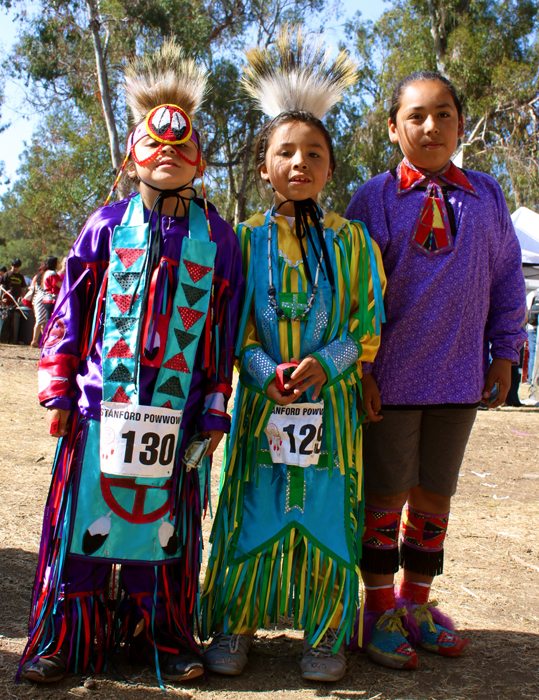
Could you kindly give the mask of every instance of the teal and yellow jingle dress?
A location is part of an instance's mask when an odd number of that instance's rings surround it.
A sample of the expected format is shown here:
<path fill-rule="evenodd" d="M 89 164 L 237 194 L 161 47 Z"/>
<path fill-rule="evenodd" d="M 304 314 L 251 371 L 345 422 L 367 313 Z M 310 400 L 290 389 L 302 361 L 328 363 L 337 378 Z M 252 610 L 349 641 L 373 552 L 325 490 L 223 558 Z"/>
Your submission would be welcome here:
<path fill-rule="evenodd" d="M 240 377 L 221 481 L 220 496 L 210 541 L 211 548 L 202 601 L 202 633 L 207 637 L 221 630 L 227 633 L 251 633 L 282 615 L 294 618 L 294 625 L 305 630 L 310 643 L 315 646 L 329 628 L 338 630 L 334 650 L 352 633 L 358 602 L 362 526 L 361 387 L 361 361 L 373 361 L 378 349 L 385 280 L 379 249 L 360 222 L 350 222 L 334 213 L 325 214 L 325 238 L 336 286 L 334 293 L 322 267 L 312 309 L 300 320 L 292 320 L 303 312 L 313 291 L 304 268 L 299 239 L 286 217 L 257 214 L 238 227 L 247 287 L 237 352 Z M 282 418 L 282 408 L 266 397 L 266 388 L 275 377 L 277 365 L 313 355 L 323 367 L 328 378 L 317 401 L 312 402 L 312 387 L 288 408 L 300 407 L 287 421 Z M 276 290 L 276 301 L 287 317 L 280 320 L 269 299 L 270 273 Z M 320 255 L 311 245 L 306 252 L 310 270 L 316 270 Z M 268 228 L 271 224 L 271 244 L 268 250 Z M 324 416 L 316 422 L 312 415 Z"/>

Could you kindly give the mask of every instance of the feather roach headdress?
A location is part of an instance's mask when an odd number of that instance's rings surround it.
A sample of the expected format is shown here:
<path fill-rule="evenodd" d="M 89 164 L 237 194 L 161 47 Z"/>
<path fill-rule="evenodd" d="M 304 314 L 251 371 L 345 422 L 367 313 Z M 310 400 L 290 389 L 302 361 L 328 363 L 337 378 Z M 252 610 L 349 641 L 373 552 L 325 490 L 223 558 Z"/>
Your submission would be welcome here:
<path fill-rule="evenodd" d="M 260 110 L 274 120 L 281 114 L 291 112 L 305 112 L 321 121 L 334 104 L 340 100 L 345 89 L 356 82 L 357 67 L 346 51 L 341 51 L 333 61 L 328 50 L 323 48 L 322 40 L 306 42 L 300 30 L 293 32 L 285 25 L 276 40 L 275 49 L 252 49 L 246 52 L 247 62 L 241 82 L 244 88 L 253 99 Z M 334 292 L 335 280 L 323 229 L 323 212 L 315 201 L 309 198 L 302 200 L 294 200 L 296 232 L 300 245 L 306 276 L 313 289 L 311 300 L 314 299 L 318 285 L 310 270 L 305 242 L 307 239 L 320 260 L 319 269 L 324 259 L 325 274 Z M 276 290 L 270 280 L 269 297 L 280 318 L 284 313 L 276 303 Z M 311 301 L 301 317 L 307 314 L 312 305 Z M 317 241 L 311 230 L 310 222 L 314 225 Z"/>
<path fill-rule="evenodd" d="M 205 96 L 207 85 L 207 72 L 192 60 L 184 57 L 182 48 L 172 39 L 165 39 L 161 48 L 150 54 L 137 57 L 129 63 L 125 71 L 125 82 L 124 86 L 127 103 L 131 110 L 136 126 L 129 137 L 126 156 L 105 203 L 109 202 L 130 156 L 138 164 L 144 166 L 156 158 L 164 145 L 173 145 L 180 156 L 192 165 L 198 165 L 201 160 L 201 151 L 199 146 L 197 160 L 192 162 L 183 154 L 179 146 L 190 139 L 199 145 L 191 120 L 198 110 Z M 144 161 L 138 160 L 135 147 L 138 141 L 148 135 L 161 144 L 159 149 Z"/>
<path fill-rule="evenodd" d="M 177 105 L 192 118 L 198 110 L 205 96 L 207 84 L 207 73 L 192 60 L 184 57 L 182 48 L 172 39 L 166 39 L 161 48 L 154 52 L 134 59 L 125 69 L 125 90 L 127 103 L 132 111 L 135 122 L 141 122 L 154 107 L 166 104 Z"/>
<path fill-rule="evenodd" d="M 341 51 L 333 61 L 330 57 L 330 53 L 323 47 L 322 40 L 307 43 L 300 30 L 294 33 L 286 26 L 278 36 L 274 50 L 254 48 L 246 52 L 248 64 L 245 68 L 241 83 L 250 96 L 254 99 L 260 110 L 272 118 L 286 111 L 307 111 L 321 120 L 334 104 L 340 100 L 345 89 L 357 81 L 357 67 L 346 51 Z"/>

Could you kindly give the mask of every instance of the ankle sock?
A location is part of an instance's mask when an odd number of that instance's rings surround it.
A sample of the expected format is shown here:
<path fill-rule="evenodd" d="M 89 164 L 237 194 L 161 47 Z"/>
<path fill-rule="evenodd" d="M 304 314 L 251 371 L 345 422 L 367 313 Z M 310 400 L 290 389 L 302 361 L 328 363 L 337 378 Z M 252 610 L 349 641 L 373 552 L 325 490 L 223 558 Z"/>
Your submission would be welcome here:
<path fill-rule="evenodd" d="M 385 612 L 386 610 L 395 608 L 396 604 L 395 592 L 393 583 L 388 585 L 373 587 L 365 586 L 366 594 L 365 609 L 368 611 L 374 611 Z"/>
<path fill-rule="evenodd" d="M 427 603 L 429 598 L 431 584 L 409 581 L 403 578 L 399 588 L 399 597 L 413 604 L 420 605 Z"/>

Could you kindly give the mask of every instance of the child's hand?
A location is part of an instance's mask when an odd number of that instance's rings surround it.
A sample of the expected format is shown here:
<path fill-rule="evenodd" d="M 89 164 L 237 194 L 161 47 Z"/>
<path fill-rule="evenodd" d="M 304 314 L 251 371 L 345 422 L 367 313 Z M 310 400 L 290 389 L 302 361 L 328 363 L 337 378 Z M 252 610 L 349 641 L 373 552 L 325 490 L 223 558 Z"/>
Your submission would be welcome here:
<path fill-rule="evenodd" d="M 50 435 L 54 437 L 62 437 L 67 435 L 67 427 L 71 412 L 70 410 L 51 408 L 47 410 L 47 422 L 49 429 Z"/>
<path fill-rule="evenodd" d="M 511 385 L 511 360 L 503 358 L 496 358 L 491 361 L 482 393 L 482 400 L 486 403 L 488 408 L 496 408 L 505 402 L 508 393 Z M 499 386 L 499 391 L 497 399 L 491 404 L 487 403 L 494 386 L 497 382 Z"/>
<path fill-rule="evenodd" d="M 327 381 L 327 376 L 325 371 L 317 359 L 311 356 L 308 356 L 302 360 L 284 385 L 285 389 L 289 391 L 294 389 L 294 394 L 296 398 L 304 392 L 311 386 L 315 387 L 312 397 L 313 402 L 317 399 L 320 393 L 322 387 Z M 298 362 L 293 357 L 291 362 Z M 300 390 L 294 388 L 300 386 Z"/>
<path fill-rule="evenodd" d="M 379 415 L 381 408 L 381 400 L 379 390 L 372 374 L 368 373 L 361 378 L 363 407 L 367 414 L 366 421 L 371 422 L 378 422 L 382 420 L 383 416 Z"/>
<path fill-rule="evenodd" d="M 211 430 L 200 433 L 204 439 L 210 439 L 211 441 L 210 445 L 205 455 L 205 457 L 212 455 L 217 448 L 222 439 L 224 435 L 224 431 L 216 430 Z"/>
<path fill-rule="evenodd" d="M 283 394 L 277 387 L 276 379 L 273 379 L 268 386 L 266 390 L 266 394 L 269 399 L 281 405 L 285 406 L 294 402 L 300 396 L 302 392 L 298 390 L 293 390 L 295 391 L 289 393 Z"/>

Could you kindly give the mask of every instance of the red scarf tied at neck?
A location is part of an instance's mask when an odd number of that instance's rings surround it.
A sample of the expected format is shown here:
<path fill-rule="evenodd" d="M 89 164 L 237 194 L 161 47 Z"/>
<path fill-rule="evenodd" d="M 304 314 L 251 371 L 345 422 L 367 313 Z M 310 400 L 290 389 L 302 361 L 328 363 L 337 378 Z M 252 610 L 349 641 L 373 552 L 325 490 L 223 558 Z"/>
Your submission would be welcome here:
<path fill-rule="evenodd" d="M 411 244 L 429 257 L 448 252 L 453 249 L 454 243 L 447 211 L 440 182 L 446 183 L 471 194 L 476 195 L 476 191 L 464 173 L 451 161 L 441 170 L 435 173 L 430 173 L 415 166 L 405 158 L 397 166 L 397 195 L 407 194 L 419 185 L 426 185 L 426 191 L 419 215 L 410 240 Z"/>

